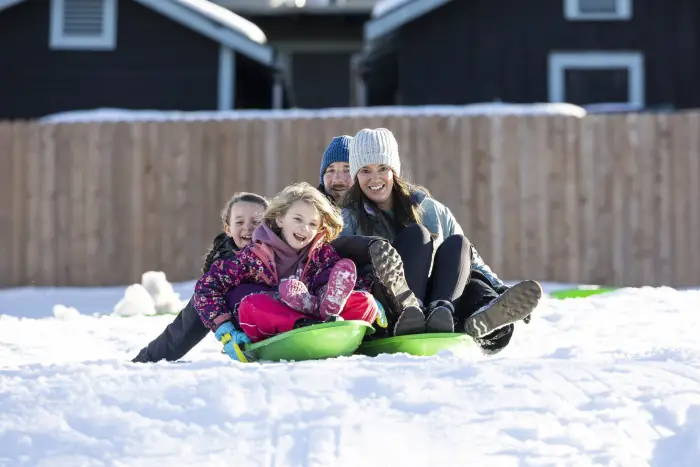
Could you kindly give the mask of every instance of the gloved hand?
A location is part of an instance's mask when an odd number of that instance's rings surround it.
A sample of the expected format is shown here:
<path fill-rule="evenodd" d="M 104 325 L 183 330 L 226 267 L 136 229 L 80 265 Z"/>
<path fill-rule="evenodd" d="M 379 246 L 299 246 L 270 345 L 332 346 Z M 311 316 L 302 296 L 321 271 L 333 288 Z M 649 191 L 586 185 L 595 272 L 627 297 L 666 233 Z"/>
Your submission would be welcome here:
<path fill-rule="evenodd" d="M 377 299 L 373 297 L 376 303 L 378 308 L 378 312 L 375 321 L 379 327 L 383 328 L 387 328 L 388 326 L 388 322 L 385 309 L 384 308 L 382 304 Z"/>
<path fill-rule="evenodd" d="M 223 347 L 225 352 L 231 359 L 245 363 L 247 360 L 239 346 L 247 343 L 251 343 L 250 339 L 244 332 L 236 330 L 231 322 L 225 322 L 216 329 L 215 336 L 224 345 Z"/>

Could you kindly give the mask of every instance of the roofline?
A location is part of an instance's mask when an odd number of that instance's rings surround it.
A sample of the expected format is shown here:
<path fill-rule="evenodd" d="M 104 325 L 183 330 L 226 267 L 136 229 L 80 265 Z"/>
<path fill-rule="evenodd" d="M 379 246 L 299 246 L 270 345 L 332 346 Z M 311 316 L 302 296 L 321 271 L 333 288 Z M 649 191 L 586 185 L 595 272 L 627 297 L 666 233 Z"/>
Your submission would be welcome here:
<path fill-rule="evenodd" d="M 155 0 L 133 0 L 169 18 L 174 21 L 195 31 L 204 36 L 209 38 L 269 67 L 275 67 L 275 54 L 273 49 L 268 45 L 257 43 L 228 27 L 217 25 L 210 19 L 183 5 L 171 1 Z M 0 12 L 17 4 L 22 3 L 27 0 L 0 0 Z"/>
<path fill-rule="evenodd" d="M 268 66 L 274 66 L 274 53 L 271 47 L 257 43 L 235 31 L 229 28 L 217 26 L 209 19 L 204 17 L 191 9 L 175 2 L 159 0 L 133 0 L 143 5 L 207 37 L 229 47 L 235 51 L 244 54 L 250 58 Z"/>
<path fill-rule="evenodd" d="M 26 0 L 0 0 L 0 12 L 3 10 L 8 8 L 14 5 L 22 2 Z"/>
<path fill-rule="evenodd" d="M 411 0 L 365 23 L 364 32 L 364 36 L 365 40 L 371 41 L 391 33 L 408 23 L 423 16 L 428 13 L 452 1 L 453 0 Z"/>

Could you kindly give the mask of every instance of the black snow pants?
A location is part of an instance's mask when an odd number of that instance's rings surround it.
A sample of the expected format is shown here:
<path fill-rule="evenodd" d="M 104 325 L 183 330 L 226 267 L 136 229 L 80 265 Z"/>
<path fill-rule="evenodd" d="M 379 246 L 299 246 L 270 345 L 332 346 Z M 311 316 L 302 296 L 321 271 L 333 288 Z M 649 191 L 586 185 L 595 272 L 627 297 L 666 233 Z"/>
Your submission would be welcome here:
<path fill-rule="evenodd" d="M 392 244 L 402 258 L 407 282 L 410 288 L 419 300 L 426 306 L 435 301 L 442 300 L 454 303 L 462 294 L 469 281 L 471 267 L 469 254 L 471 246 L 467 238 L 462 235 L 453 235 L 447 238 L 442 242 L 433 255 L 433 240 L 429 231 L 423 225 L 415 224 L 403 229 Z"/>

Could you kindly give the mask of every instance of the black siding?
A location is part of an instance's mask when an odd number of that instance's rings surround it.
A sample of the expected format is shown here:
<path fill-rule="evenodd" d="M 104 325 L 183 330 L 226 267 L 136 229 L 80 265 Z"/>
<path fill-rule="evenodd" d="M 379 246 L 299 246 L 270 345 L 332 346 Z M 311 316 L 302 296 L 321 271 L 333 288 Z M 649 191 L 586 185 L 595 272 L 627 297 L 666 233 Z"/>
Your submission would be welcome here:
<path fill-rule="evenodd" d="M 29 0 L 0 12 L 0 119 L 17 118 L 32 118 L 63 111 L 104 107 L 173 110 L 213 110 L 217 109 L 219 44 L 131 0 L 118 0 L 117 48 L 113 51 L 54 51 L 49 48 L 49 0 Z M 249 96 L 245 106 L 254 107 L 261 102 Z M 239 77 L 238 84 L 244 88 L 251 77 Z"/>
<path fill-rule="evenodd" d="M 321 47 L 333 42 L 357 42 L 357 49 L 352 51 L 344 50 L 318 50 L 298 51 L 290 54 L 290 76 L 295 108 L 311 108 L 346 107 L 352 105 L 351 86 L 351 59 L 353 54 L 360 51 L 362 47 L 364 22 L 370 18 L 368 14 L 337 15 L 251 15 L 247 17 L 264 31 L 271 44 L 282 44 L 289 41 L 316 42 Z"/>
<path fill-rule="evenodd" d="M 563 0 L 540 0 L 529 2 L 518 0 L 457 0 L 405 26 L 399 31 L 397 47 L 399 51 L 398 67 L 400 99 L 403 105 L 446 104 L 459 104 L 500 100 L 510 102 L 547 102 L 548 57 L 549 51 L 622 50 L 643 52 L 645 60 L 646 102 L 648 106 L 671 104 L 679 108 L 700 106 L 698 56 L 700 49 L 697 27 L 700 22 L 700 3 L 690 0 L 634 0 L 633 5 L 633 19 L 629 21 L 591 22 L 567 21 L 564 17 Z"/>

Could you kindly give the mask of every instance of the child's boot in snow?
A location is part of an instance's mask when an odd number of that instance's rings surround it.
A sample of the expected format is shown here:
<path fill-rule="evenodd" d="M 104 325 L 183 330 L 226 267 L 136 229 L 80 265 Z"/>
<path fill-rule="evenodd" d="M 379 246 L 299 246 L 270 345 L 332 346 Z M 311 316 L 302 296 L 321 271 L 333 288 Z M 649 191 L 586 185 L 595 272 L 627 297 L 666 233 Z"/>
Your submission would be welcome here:
<path fill-rule="evenodd" d="M 476 339 L 480 339 L 512 323 L 523 320 L 531 314 L 538 304 L 542 294 L 542 289 L 539 282 L 528 280 L 519 283 L 510 288 L 491 302 L 477 310 L 473 315 L 466 319 L 464 326 L 464 332 Z"/>
<path fill-rule="evenodd" d="M 398 306 L 398 311 L 400 312 L 411 307 L 421 308 L 421 303 L 410 289 L 406 281 L 401 257 L 395 249 L 388 241 L 382 240 L 378 240 L 371 243 L 369 249 L 370 258 L 377 278 L 382 285 L 386 288 L 390 298 L 394 300 Z M 415 312 L 411 312 L 416 317 Z"/>
<path fill-rule="evenodd" d="M 356 286 L 357 274 L 355 263 L 348 259 L 340 259 L 332 269 L 326 286 L 320 295 L 319 300 L 319 313 L 322 319 L 327 320 L 330 316 L 338 318 L 347 301 L 348 298 Z M 339 319 L 333 319 L 334 322 Z"/>
<path fill-rule="evenodd" d="M 278 289 L 280 300 L 289 307 L 295 310 L 308 315 L 317 315 L 319 306 L 318 298 L 311 295 L 304 283 L 296 279 L 288 279 L 281 282 Z"/>
<path fill-rule="evenodd" d="M 454 333 L 454 307 L 452 303 L 444 300 L 438 300 L 430 304 L 427 311 L 428 315 L 426 319 L 426 332 L 431 333 Z"/>

